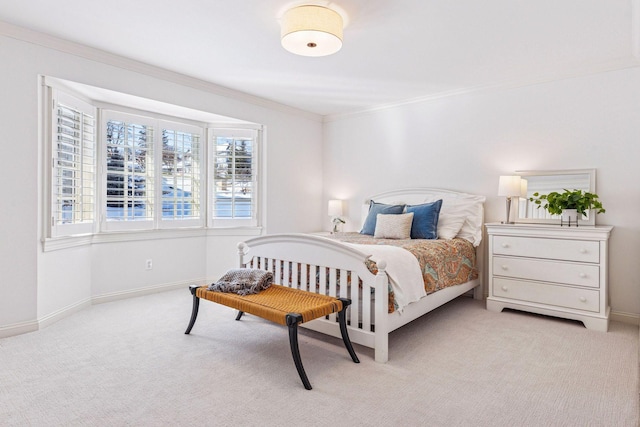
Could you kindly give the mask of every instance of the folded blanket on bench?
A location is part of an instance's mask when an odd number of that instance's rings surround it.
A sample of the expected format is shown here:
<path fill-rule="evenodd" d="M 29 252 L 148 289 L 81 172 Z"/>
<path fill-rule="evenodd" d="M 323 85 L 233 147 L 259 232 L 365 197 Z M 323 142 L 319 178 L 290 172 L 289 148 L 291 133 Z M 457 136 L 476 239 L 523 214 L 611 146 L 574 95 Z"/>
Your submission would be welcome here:
<path fill-rule="evenodd" d="M 230 270 L 217 281 L 209 286 L 207 290 L 222 292 L 235 293 L 239 295 L 257 294 L 262 290 L 269 288 L 273 281 L 273 273 L 259 269 L 243 268 Z"/>

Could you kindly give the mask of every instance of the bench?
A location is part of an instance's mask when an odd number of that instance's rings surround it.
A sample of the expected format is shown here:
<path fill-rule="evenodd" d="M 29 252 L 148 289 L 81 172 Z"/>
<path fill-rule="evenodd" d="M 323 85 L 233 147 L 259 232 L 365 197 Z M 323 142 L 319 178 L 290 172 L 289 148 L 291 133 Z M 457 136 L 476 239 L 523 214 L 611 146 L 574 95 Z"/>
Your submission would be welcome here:
<path fill-rule="evenodd" d="M 204 299 L 239 310 L 236 320 L 240 320 L 245 312 L 288 327 L 291 352 L 296 368 L 304 386 L 308 391 L 312 388 L 303 367 L 298 346 L 298 324 L 334 313 L 338 313 L 338 319 L 343 342 L 353 361 L 359 364 L 359 360 L 350 341 L 347 330 L 345 310 L 351 303 L 351 299 L 337 298 L 273 284 L 268 288 L 258 293 L 244 296 L 233 293 L 218 292 L 208 290 L 207 286 L 191 285 L 189 289 L 193 297 L 193 305 L 191 319 L 185 334 L 189 334 L 195 323 L 198 312 L 200 299 Z"/>

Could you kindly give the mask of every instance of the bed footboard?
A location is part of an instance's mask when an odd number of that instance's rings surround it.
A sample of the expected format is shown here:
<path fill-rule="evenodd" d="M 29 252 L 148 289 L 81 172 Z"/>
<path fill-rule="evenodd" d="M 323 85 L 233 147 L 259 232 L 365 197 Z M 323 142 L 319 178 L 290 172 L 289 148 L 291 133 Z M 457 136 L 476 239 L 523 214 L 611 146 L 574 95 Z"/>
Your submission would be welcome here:
<path fill-rule="evenodd" d="M 451 286 L 430 294 L 404 308 L 402 314 L 397 311 L 389 314 L 389 280 L 386 270 L 387 263 L 383 260 L 376 260 L 378 274 L 371 273 L 366 265 L 370 255 L 334 240 L 317 236 L 301 234 L 279 234 L 257 237 L 238 244 L 239 266 L 262 269 L 273 273 L 275 283 L 285 286 L 339 298 L 349 298 L 352 302 L 347 314 L 348 332 L 352 342 L 374 349 L 376 362 L 387 362 L 389 356 L 388 339 L 389 333 L 436 308 L 479 286 L 478 278 L 456 286 Z M 300 325 L 338 338 L 342 336 L 336 315 L 332 314 Z"/>
<path fill-rule="evenodd" d="M 366 263 L 370 255 L 329 239 L 317 236 L 300 234 L 280 234 L 257 237 L 238 244 L 239 267 L 256 268 L 272 272 L 274 276 L 274 283 L 315 293 L 341 298 L 349 298 L 352 302 L 347 314 L 348 333 L 352 341 L 375 350 L 375 361 L 386 362 L 388 358 L 388 310 L 389 286 L 386 271 L 386 262 L 382 260 L 377 262 L 378 271 L 375 275 L 369 271 Z M 300 325 L 338 338 L 342 336 L 336 314 L 331 315 Z"/>

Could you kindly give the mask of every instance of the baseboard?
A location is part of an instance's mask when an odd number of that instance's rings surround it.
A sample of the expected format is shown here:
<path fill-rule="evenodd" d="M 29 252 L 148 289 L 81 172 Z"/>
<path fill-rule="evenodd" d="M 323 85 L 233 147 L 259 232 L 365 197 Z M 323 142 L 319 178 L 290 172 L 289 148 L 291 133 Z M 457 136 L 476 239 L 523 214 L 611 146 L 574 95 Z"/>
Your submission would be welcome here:
<path fill-rule="evenodd" d="M 26 333 L 37 331 L 39 328 L 37 321 L 29 321 L 31 322 L 26 322 L 9 325 L 4 326 L 0 327 L 0 338 L 5 338 Z"/>
<path fill-rule="evenodd" d="M 38 319 L 38 329 L 44 328 L 62 319 L 78 312 L 82 310 L 91 306 L 91 300 L 87 298 L 83 300 L 58 310 L 43 317 Z"/>
<path fill-rule="evenodd" d="M 34 321 L 27 322 L 0 327 L 0 338 L 4 338 L 17 335 L 37 331 L 66 317 L 90 306 L 91 304 L 90 300 L 86 298 L 86 300 L 75 303 Z"/>
<path fill-rule="evenodd" d="M 34 321 L 26 322 L 3 326 L 0 326 L 0 338 L 4 338 L 31 332 L 37 331 L 50 325 L 62 319 L 93 305 L 130 298 L 177 289 L 185 289 L 186 293 L 190 284 L 203 284 L 209 282 L 205 279 L 168 283 L 130 290 L 105 294 L 93 297 L 80 301 L 56 311 Z"/>
<path fill-rule="evenodd" d="M 640 315 L 636 313 L 630 313 L 615 311 L 612 310 L 610 314 L 610 320 L 634 325 L 640 325 Z"/>
<path fill-rule="evenodd" d="M 92 304 L 99 304 L 130 298 L 178 289 L 185 289 L 186 293 L 190 284 L 202 284 L 207 283 L 206 279 L 195 279 L 197 280 L 179 281 L 181 282 L 168 283 L 129 290 L 105 294 L 92 297 L 91 300 Z"/>

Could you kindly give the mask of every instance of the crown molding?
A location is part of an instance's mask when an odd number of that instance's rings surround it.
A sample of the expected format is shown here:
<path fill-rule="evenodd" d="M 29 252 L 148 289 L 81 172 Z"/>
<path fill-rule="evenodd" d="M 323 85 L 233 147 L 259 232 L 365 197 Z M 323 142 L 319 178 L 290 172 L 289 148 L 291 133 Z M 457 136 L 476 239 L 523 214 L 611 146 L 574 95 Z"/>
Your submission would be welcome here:
<path fill-rule="evenodd" d="M 293 115 L 301 116 L 307 119 L 319 122 L 323 120 L 321 115 L 303 110 L 260 97 L 209 82 L 142 62 L 78 43 L 4 22 L 0 20 L 0 35 L 26 42 L 101 63 L 174 83 L 220 96 Z"/>
<path fill-rule="evenodd" d="M 372 106 L 368 108 L 346 113 L 332 114 L 323 116 L 323 122 L 325 123 L 354 118 L 367 115 L 386 110 L 391 110 L 396 108 L 419 103 L 431 102 L 446 98 L 463 95 L 485 93 L 501 90 L 512 89 L 570 79 L 626 69 L 640 67 L 640 56 L 632 55 L 628 57 L 620 58 L 595 65 L 591 65 L 574 69 L 568 72 L 551 74 L 537 77 L 527 76 L 509 81 L 439 92 L 433 94 L 399 101 L 394 103 Z M 640 2 L 640 0 L 634 0 L 634 2 Z"/>

